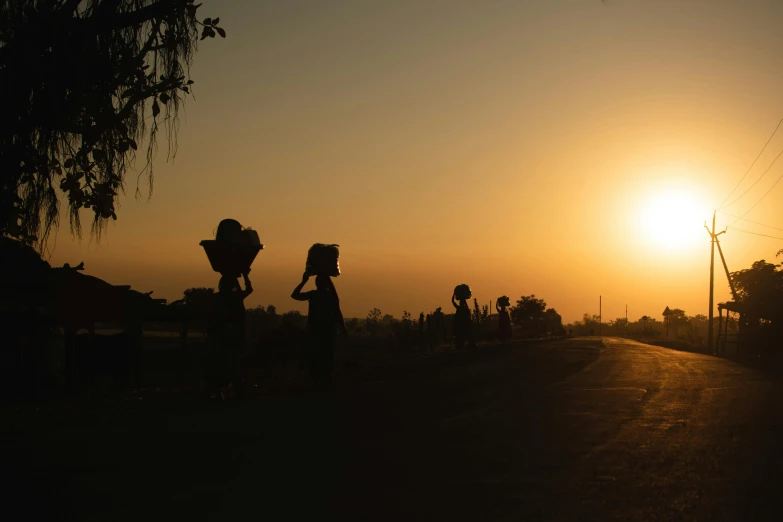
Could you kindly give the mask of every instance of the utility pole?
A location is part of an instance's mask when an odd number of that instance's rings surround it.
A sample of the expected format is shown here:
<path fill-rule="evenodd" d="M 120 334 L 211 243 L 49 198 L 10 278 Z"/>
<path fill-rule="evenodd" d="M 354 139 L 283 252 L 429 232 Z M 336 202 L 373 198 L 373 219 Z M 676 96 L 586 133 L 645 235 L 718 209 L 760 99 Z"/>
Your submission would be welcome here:
<path fill-rule="evenodd" d="M 602 336 L 602 296 L 599 295 L 599 336 Z"/>
<path fill-rule="evenodd" d="M 713 351 L 713 331 L 714 309 L 714 258 L 715 246 L 718 236 L 726 231 L 716 234 L 715 229 L 716 211 L 714 211 L 712 221 L 712 227 L 711 231 L 706 224 L 704 226 L 711 238 L 710 280 L 709 299 L 708 344 L 708 350 Z"/>

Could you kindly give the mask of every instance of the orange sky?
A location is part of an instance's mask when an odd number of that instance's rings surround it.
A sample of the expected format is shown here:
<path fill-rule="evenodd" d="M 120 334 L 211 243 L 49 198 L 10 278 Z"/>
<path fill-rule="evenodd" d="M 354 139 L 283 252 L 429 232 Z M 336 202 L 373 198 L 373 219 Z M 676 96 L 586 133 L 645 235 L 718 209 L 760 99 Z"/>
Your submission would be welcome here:
<path fill-rule="evenodd" d="M 257 258 L 251 276 L 256 290 L 247 303 L 305 310 L 288 296 L 301 276 L 308 247 L 315 242 L 340 243 L 343 274 L 336 280 L 345 316 L 364 316 L 373 306 L 396 316 L 448 306 L 454 285 L 467 282 L 483 304 L 503 295 L 537 294 L 569 321 L 598 311 L 598 295 L 603 294 L 605 320 L 624 315 L 626 303 L 632 320 L 644 314 L 658 317 L 665 306 L 707 314 L 710 241 L 702 226 L 748 168 L 783 114 L 783 2 L 571 1 L 250 2 L 205 0 L 200 16 L 219 16 L 229 38 L 202 43 L 192 71 L 196 100 L 188 100 L 175 161 L 166 163 L 165 146 L 158 155 L 153 198 L 134 199 L 134 175 L 115 222 L 102 242 L 71 239 L 66 225 L 57 238 L 51 264 L 86 262 L 87 273 L 174 301 L 186 287 L 218 284 L 198 241 L 209 238 L 220 220 L 229 216 L 257 230 L 267 247 Z M 773 260 L 783 241 L 730 231 L 721 238 L 731 271 L 745 268 L 757 259 Z M 746 217 L 783 229 L 783 182 Z M 743 198 L 725 211 L 741 216 L 783 174 L 783 159 Z M 693 211 L 673 224 L 654 201 L 677 194 Z M 781 131 L 739 190 L 738 195 L 764 171 L 783 146 Z M 715 302 L 730 298 L 718 259 Z M 783 237 L 783 231 L 740 222 L 742 229 Z M 718 226 L 731 223 L 719 213 Z"/>

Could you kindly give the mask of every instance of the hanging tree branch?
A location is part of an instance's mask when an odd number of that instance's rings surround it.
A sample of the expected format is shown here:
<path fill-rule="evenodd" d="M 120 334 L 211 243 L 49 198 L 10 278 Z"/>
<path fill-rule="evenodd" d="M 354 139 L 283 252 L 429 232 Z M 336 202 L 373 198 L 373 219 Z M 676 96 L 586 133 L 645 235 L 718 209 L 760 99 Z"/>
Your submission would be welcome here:
<path fill-rule="evenodd" d="M 152 160 L 157 143 L 158 124 L 164 121 L 170 150 L 176 151 L 177 112 L 190 91 L 189 71 L 199 39 L 225 37 L 218 18 L 197 19 L 198 6 L 191 0 L 0 0 L 0 111 L 5 115 L 0 125 L 0 234 L 44 247 L 48 234 L 58 226 L 61 201 L 67 204 L 71 232 L 81 233 L 80 210 L 89 208 L 93 214 L 93 232 L 99 239 L 108 219 L 116 219 L 115 208 L 140 142 L 146 143 L 145 164 L 138 175 L 146 174 L 151 193 L 153 177 Z"/>

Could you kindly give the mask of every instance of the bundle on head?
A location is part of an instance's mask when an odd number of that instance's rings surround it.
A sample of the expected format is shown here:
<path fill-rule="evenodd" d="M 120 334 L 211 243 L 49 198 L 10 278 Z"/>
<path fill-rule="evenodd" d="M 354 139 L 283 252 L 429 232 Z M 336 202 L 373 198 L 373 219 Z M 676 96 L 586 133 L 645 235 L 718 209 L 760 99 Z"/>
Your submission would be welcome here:
<path fill-rule="evenodd" d="M 457 299 L 464 300 L 470 299 L 472 297 L 472 293 L 470 287 L 466 284 L 460 284 L 455 287 L 454 294 Z"/>
<path fill-rule="evenodd" d="M 247 272 L 259 251 L 264 248 L 259 239 L 258 233 L 249 228 L 245 228 L 237 221 L 233 219 L 224 219 L 219 224 L 216 231 L 214 240 L 205 240 L 199 243 L 203 246 L 214 271 L 236 278 L 241 274 Z"/>
<path fill-rule="evenodd" d="M 326 244 L 316 243 L 309 249 L 307 258 L 306 267 L 307 273 L 312 276 L 316 276 L 320 275 L 327 276 L 340 276 L 339 257 L 339 245 L 333 244 Z"/>
<path fill-rule="evenodd" d="M 498 306 L 499 305 L 505 307 L 509 307 L 510 305 L 510 298 L 507 296 L 502 296 L 497 299 Z"/>
<path fill-rule="evenodd" d="M 245 228 L 237 221 L 233 219 L 224 219 L 219 224 L 215 236 L 215 240 L 224 243 L 236 243 L 254 245 L 260 245 L 260 240 L 257 232 L 253 230 L 249 227 Z"/>
<path fill-rule="evenodd" d="M 243 227 L 239 222 L 233 219 L 223 219 L 219 224 L 215 236 L 215 240 L 223 242 L 239 242 L 242 238 Z"/>

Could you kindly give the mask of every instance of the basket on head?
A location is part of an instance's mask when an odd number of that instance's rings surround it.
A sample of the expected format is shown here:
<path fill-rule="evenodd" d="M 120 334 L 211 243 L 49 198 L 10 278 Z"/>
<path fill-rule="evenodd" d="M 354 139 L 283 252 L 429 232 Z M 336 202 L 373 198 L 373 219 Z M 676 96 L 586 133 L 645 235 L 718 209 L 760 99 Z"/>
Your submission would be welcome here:
<path fill-rule="evenodd" d="M 472 293 L 470 287 L 466 284 L 460 284 L 455 287 L 454 292 L 455 297 L 460 300 L 466 300 L 472 298 Z"/>
<path fill-rule="evenodd" d="M 326 244 L 316 243 L 309 249 L 306 264 L 306 270 L 308 274 L 312 276 L 323 275 L 335 277 L 340 275 L 339 258 L 339 245 L 333 244 Z"/>
<path fill-rule="evenodd" d="M 251 244 L 236 242 L 223 242 L 215 240 L 204 240 L 199 243 L 204 248 L 213 270 L 224 275 L 238 277 L 242 274 L 248 272 L 253 262 L 257 255 L 265 246 L 261 244 Z"/>
<path fill-rule="evenodd" d="M 238 221 L 231 219 L 223 219 L 218 226 L 214 240 L 204 240 L 200 244 L 204 249 L 214 271 L 232 277 L 238 277 L 249 270 L 259 251 L 264 248 L 259 239 L 257 232 L 249 228 L 245 229 Z"/>
<path fill-rule="evenodd" d="M 510 305 L 510 299 L 509 297 L 504 295 L 504 296 L 499 297 L 497 300 L 498 305 L 505 307 L 509 307 Z"/>

